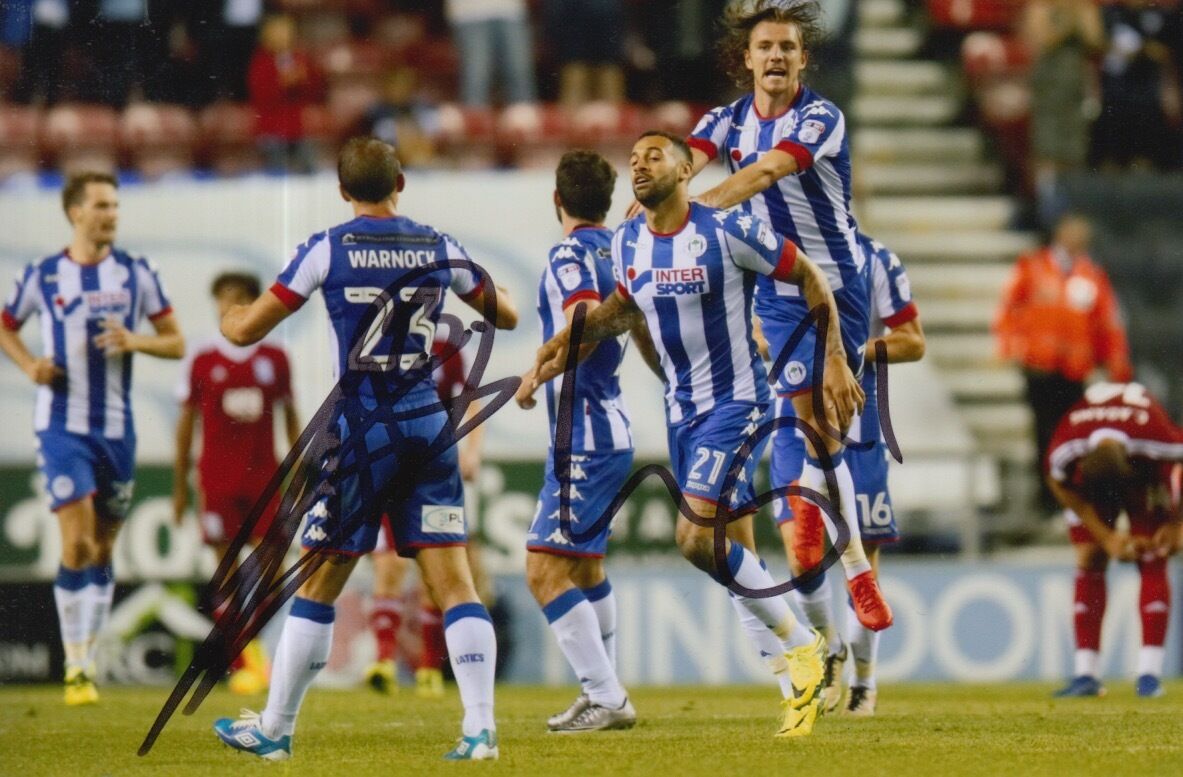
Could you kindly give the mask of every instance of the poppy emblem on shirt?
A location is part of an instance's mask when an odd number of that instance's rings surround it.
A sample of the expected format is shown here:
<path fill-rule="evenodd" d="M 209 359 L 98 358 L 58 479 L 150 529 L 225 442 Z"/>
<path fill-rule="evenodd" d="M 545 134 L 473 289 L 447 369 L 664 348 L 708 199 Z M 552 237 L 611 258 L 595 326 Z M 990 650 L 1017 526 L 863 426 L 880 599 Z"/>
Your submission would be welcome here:
<path fill-rule="evenodd" d="M 739 149 L 732 149 L 730 153 L 731 156 L 734 161 L 738 162 L 742 160 L 743 156 Z"/>

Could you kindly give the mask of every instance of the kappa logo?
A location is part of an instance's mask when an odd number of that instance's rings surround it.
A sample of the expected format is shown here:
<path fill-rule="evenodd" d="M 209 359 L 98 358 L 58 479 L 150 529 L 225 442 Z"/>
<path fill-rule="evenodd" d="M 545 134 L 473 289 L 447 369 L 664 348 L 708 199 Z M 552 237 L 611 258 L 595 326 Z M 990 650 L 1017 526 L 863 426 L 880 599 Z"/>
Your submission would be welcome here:
<path fill-rule="evenodd" d="M 314 518 L 323 520 L 328 518 L 329 514 L 326 502 L 322 500 L 313 505 L 306 513 L 305 518 Z"/>
<path fill-rule="evenodd" d="M 562 545 L 570 546 L 574 544 L 562 534 L 561 529 L 557 528 L 552 531 L 552 533 L 546 537 L 546 542 Z"/>
<path fill-rule="evenodd" d="M 326 540 L 328 536 L 324 529 L 318 525 L 313 525 L 305 532 L 304 537 L 307 540 L 314 542 L 322 542 Z"/>
<path fill-rule="evenodd" d="M 753 217 L 749 214 L 745 213 L 736 219 L 736 223 L 742 230 L 744 235 L 747 236 L 748 232 L 750 231 L 753 224 Z"/>
<path fill-rule="evenodd" d="M 569 500 L 573 502 L 583 501 L 583 495 L 572 482 L 569 489 Z M 561 497 L 562 489 L 560 488 L 553 493 L 553 496 L 557 497 Z"/>
<path fill-rule="evenodd" d="M 828 108 L 824 102 L 819 100 L 811 103 L 802 110 L 800 115 L 803 119 L 815 115 L 834 116 L 834 113 Z"/>
<path fill-rule="evenodd" d="M 557 509 L 547 516 L 547 521 L 560 522 L 562 513 L 561 509 Z M 579 523 L 579 520 L 576 514 L 572 510 L 568 510 L 571 523 Z"/>

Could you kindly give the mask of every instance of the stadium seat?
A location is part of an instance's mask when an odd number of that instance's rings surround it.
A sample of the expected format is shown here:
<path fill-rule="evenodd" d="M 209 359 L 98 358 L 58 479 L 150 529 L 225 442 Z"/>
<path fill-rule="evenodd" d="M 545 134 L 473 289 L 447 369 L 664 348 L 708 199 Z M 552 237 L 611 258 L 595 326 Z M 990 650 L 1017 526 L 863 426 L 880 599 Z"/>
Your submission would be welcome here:
<path fill-rule="evenodd" d="M 38 136 L 42 115 L 39 109 L 24 106 L 0 105 L 0 181 L 14 174 L 35 172 L 39 166 L 41 154 L 38 144 Z"/>
<path fill-rule="evenodd" d="M 194 149 L 198 139 L 197 124 L 191 112 L 185 106 L 164 104 L 137 103 L 129 106 L 122 115 L 120 126 L 120 141 L 125 157 L 133 168 L 150 178 L 192 167 L 194 160 Z"/>
<path fill-rule="evenodd" d="M 358 79 L 378 79 L 391 63 L 390 50 L 382 44 L 370 41 L 358 41 L 350 40 L 336 43 L 315 52 L 319 66 L 332 83 L 347 82 L 354 82 Z"/>
<path fill-rule="evenodd" d="M 326 103 L 330 114 L 331 125 L 334 133 L 340 136 L 351 131 L 365 113 L 379 98 L 379 90 L 374 84 L 362 82 L 336 84 L 330 87 Z"/>
<path fill-rule="evenodd" d="M 62 170 L 69 171 L 86 168 L 109 170 L 116 168 L 119 134 L 119 121 L 115 110 L 107 106 L 87 104 L 61 104 L 49 110 L 41 127 L 41 145 L 48 157 Z"/>
<path fill-rule="evenodd" d="M 486 108 L 472 108 L 453 103 L 445 103 L 439 107 L 438 114 L 439 129 L 438 140 L 440 151 L 454 159 L 459 167 L 483 167 L 492 164 L 495 158 L 495 132 L 496 124 L 494 112 Z"/>
<path fill-rule="evenodd" d="M 1022 12 L 1026 0 L 928 0 L 927 5 L 929 18 L 933 26 L 963 30 L 1007 30 L 1012 29 Z"/>
<path fill-rule="evenodd" d="M 222 102 L 209 106 L 200 113 L 199 122 L 203 155 L 208 165 L 218 173 L 235 174 L 255 169 L 260 166 L 260 157 L 255 145 L 254 132 L 255 114 L 251 108 L 241 104 Z"/>
<path fill-rule="evenodd" d="M 499 158 L 504 162 L 523 168 L 551 168 L 571 144 L 571 121 L 566 111 L 555 104 L 529 103 L 517 103 L 505 107 L 498 116 L 496 130 Z"/>
<path fill-rule="evenodd" d="M 697 120 L 705 111 L 697 111 L 685 102 L 677 101 L 668 101 L 657 104 L 650 112 L 645 122 L 645 129 L 658 129 L 672 132 L 682 135 L 687 135 L 692 131 Z"/>
<path fill-rule="evenodd" d="M 601 101 L 595 101 L 579 106 L 571 117 L 569 138 L 572 143 L 593 148 L 605 145 L 631 145 L 645 127 L 643 113 L 638 106 L 630 104 L 617 104 Z"/>

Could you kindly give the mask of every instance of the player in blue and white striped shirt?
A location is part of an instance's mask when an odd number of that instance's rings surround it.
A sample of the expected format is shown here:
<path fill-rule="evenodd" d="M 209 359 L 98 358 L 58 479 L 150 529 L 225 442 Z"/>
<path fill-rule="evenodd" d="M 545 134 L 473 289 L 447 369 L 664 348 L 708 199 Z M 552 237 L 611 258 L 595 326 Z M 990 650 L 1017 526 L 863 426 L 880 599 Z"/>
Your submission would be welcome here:
<path fill-rule="evenodd" d="M 787 3 L 776 0 L 747 0 L 731 4 L 724 19 L 726 35 L 721 48 L 726 67 L 739 86 L 750 86 L 753 92 L 704 116 L 688 141 L 693 149 L 695 173 L 719 157 L 732 175 L 698 199 L 717 208 L 739 205 L 770 222 L 777 231 L 800 245 L 824 271 L 834 292 L 838 313 L 829 323 L 840 327 L 849 367 L 860 375 L 869 317 L 866 257 L 858 242 L 857 223 L 851 211 L 851 162 L 845 118 L 836 105 L 815 92 L 800 79 L 808 62 L 808 49 L 818 32 L 819 9 L 816 2 Z M 814 408 L 811 394 L 814 378 L 815 327 L 811 326 L 789 355 L 781 356 L 795 332 L 807 320 L 810 308 L 796 288 L 767 278 L 760 283 L 756 307 L 773 359 L 784 368 L 776 377 L 778 394 L 790 396 L 797 416 L 818 431 L 826 428 L 814 414 L 821 409 L 828 427 L 845 432 L 850 420 L 829 407 Z M 850 593 L 863 624 L 878 631 L 890 626 L 892 614 L 876 583 L 860 539 L 852 482 L 838 434 L 822 434 L 839 489 L 835 497 L 851 536 L 842 556 Z M 800 485 L 826 493 L 821 452 L 810 447 Z M 825 369 L 834 369 L 836 353 L 826 354 Z M 776 488 L 788 485 L 773 478 Z"/>
<path fill-rule="evenodd" d="M 635 313 L 643 315 L 667 380 L 666 399 L 669 449 L 674 476 L 695 519 L 679 514 L 675 533 L 680 550 L 688 560 L 720 581 L 726 578 L 714 561 L 715 521 L 730 519 L 730 507 L 749 510 L 753 492 L 751 477 L 762 446 L 754 435 L 765 420 L 769 399 L 767 376 L 752 339 L 752 304 L 758 275 L 801 285 L 810 302 L 834 309 L 833 298 L 821 270 L 764 222 L 740 211 L 725 212 L 690 202 L 687 187 L 692 172 L 690 151 L 683 140 L 667 133 L 649 132 L 637 140 L 630 158 L 633 192 L 646 211 L 620 226 L 613 237 L 612 252 L 617 278 L 617 289 L 587 317 L 583 337 L 589 344 L 626 332 Z M 780 673 L 789 675 L 798 692 L 788 700 L 779 736 L 809 735 L 817 713 L 824 641 L 799 626 L 782 596 L 759 598 L 736 595 L 733 599 L 749 618 L 763 624 L 778 657 Z M 775 583 L 755 554 L 740 543 L 724 539 L 727 573 L 738 585 L 751 590 L 769 589 Z M 848 415 L 861 406 L 862 392 L 845 362 L 825 375 L 826 393 Z M 571 330 L 563 330 L 538 350 L 534 381 L 543 383 L 564 371 Z M 839 336 L 831 331 L 829 347 L 841 354 Z M 738 459 L 744 445 L 750 447 L 743 460 Z"/>
<path fill-rule="evenodd" d="M 562 487 L 555 438 L 564 375 L 545 385 L 552 445 L 548 453 L 536 514 L 527 535 L 527 581 L 581 686 L 581 694 L 567 710 L 548 720 L 549 730 L 569 732 L 630 728 L 637 717 L 615 672 L 616 604 L 603 564 L 610 532 L 607 522 L 592 536 L 578 542 L 565 537 L 560 525 Z M 539 284 L 538 307 L 544 343 L 570 324 L 579 306 L 590 313 L 615 290 L 610 244 L 613 232 L 602 225 L 611 204 L 616 174 L 608 161 L 592 151 L 571 151 L 563 155 L 557 168 L 554 203 L 565 238 L 551 250 Z M 570 407 L 571 427 L 568 507 L 572 523 L 588 527 L 608 509 L 630 475 L 634 452 L 629 420 L 621 395 L 619 372 L 627 343 L 623 336 L 598 342 L 578 367 Z M 660 376 L 660 367 L 644 324 L 638 317 L 630 330 L 642 354 Z M 531 376 L 526 375 L 517 396 L 520 406 L 533 407 Z"/>
<path fill-rule="evenodd" d="M 859 235 L 870 262 L 872 317 L 870 335 L 865 353 L 866 367 L 860 382 L 867 397 L 862 413 L 853 420 L 849 436 L 854 442 L 874 441 L 870 448 L 851 448 L 845 454 L 851 471 L 861 531 L 874 574 L 878 578 L 878 548 L 882 544 L 896 541 L 899 537 L 888 487 L 888 450 L 881 431 L 876 392 L 875 341 L 883 341 L 888 364 L 918 361 L 925 352 L 925 339 L 905 269 L 899 257 L 875 240 Z M 847 710 L 856 715 L 873 715 L 876 703 L 875 664 L 880 634 L 865 627 L 850 609 L 844 635 L 840 635 L 831 615 L 833 597 L 826 575 L 821 575 L 814 584 L 797 588 L 802 611 L 810 625 L 827 635 L 829 646 L 824 695 L 826 711 L 834 710 L 841 700 L 843 673 L 849 646 L 856 667 Z M 824 544 L 822 519 L 816 506 L 796 497 L 775 503 L 775 517 L 795 576 L 819 562 Z M 788 428 L 776 434 L 772 445 L 782 479 L 795 480 L 805 456 L 805 440 Z M 782 414 L 793 414 L 787 399 L 780 398 Z"/>
<path fill-rule="evenodd" d="M 115 538 L 130 505 L 134 479 L 135 432 L 130 395 L 133 352 L 178 360 L 184 353 L 183 338 L 154 264 L 114 247 L 119 207 L 116 178 L 104 173 L 78 173 L 69 178 L 63 190 L 62 205 L 75 233 L 68 248 L 31 264 L 21 271 L 3 309 L 0 347 L 38 386 L 33 422 L 38 441 L 38 463 L 63 536 L 62 558 L 54 589 L 65 654 L 66 703 L 71 705 L 97 702 L 94 684 L 96 640 L 110 612 L 114 588 L 111 561 Z M 38 359 L 31 355 L 18 334 L 23 324 L 32 314 L 39 316 L 44 356 Z M 145 317 L 154 325 L 154 336 L 134 332 Z"/>

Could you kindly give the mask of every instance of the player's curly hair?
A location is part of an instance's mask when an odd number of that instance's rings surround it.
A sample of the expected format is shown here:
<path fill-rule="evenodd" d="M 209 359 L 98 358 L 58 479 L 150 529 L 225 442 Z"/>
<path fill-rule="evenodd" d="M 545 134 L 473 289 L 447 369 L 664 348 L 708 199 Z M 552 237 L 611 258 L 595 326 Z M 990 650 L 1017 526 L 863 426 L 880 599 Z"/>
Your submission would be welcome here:
<path fill-rule="evenodd" d="M 820 6 L 816 0 L 733 0 L 726 8 L 720 22 L 722 33 L 717 45 L 719 59 L 724 70 L 737 86 L 743 89 L 750 89 L 754 86 L 752 72 L 745 66 L 744 53 L 748 47 L 753 27 L 764 21 L 794 24 L 799 32 L 803 49 L 809 51 L 823 36 Z"/>

